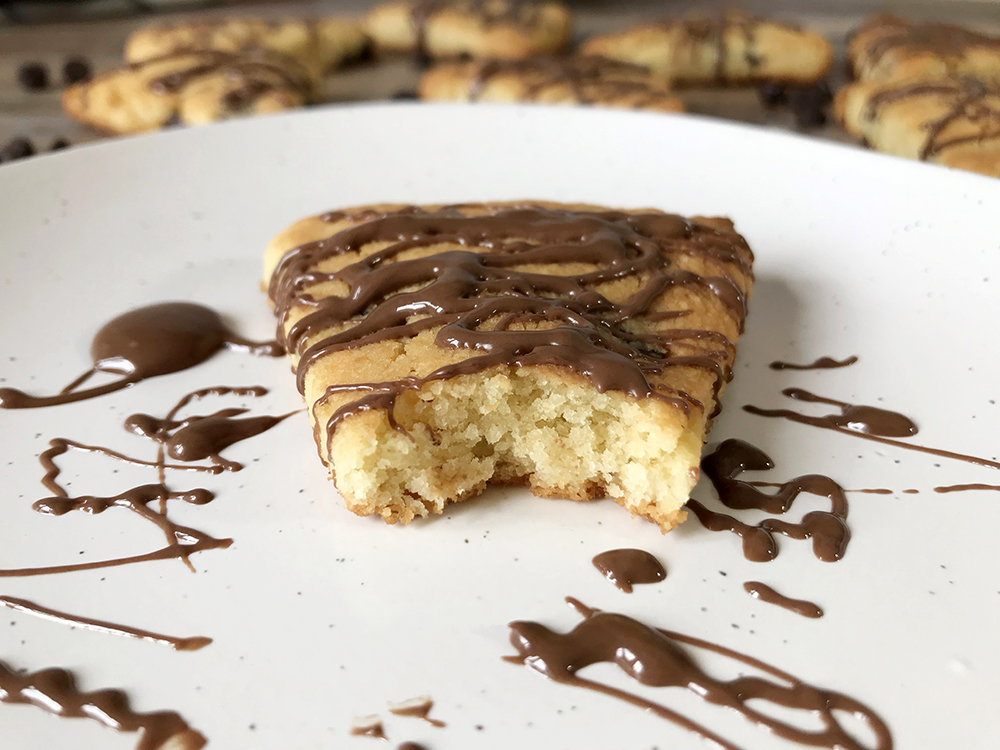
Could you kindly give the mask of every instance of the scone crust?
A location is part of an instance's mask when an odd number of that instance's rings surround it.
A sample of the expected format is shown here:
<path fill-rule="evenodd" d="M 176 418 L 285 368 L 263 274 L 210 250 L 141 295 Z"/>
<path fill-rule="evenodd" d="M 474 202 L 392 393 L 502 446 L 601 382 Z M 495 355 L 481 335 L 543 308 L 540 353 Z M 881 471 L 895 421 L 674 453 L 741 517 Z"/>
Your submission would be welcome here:
<path fill-rule="evenodd" d="M 524 58 L 534 54 L 557 53 L 563 50 L 570 38 L 571 20 L 569 10 L 560 2 L 534 2 L 516 3 L 512 0 L 486 0 L 482 2 L 395 2 L 378 5 L 367 14 L 364 25 L 377 50 L 385 52 L 418 52 L 434 59 L 473 57 L 513 59 Z"/>
<path fill-rule="evenodd" d="M 749 294 L 751 252 L 726 219 L 692 219 L 687 226 L 691 242 L 669 257 L 680 284 L 671 283 L 648 304 L 649 321 L 629 323 L 630 335 L 669 337 L 672 355 L 690 357 L 649 375 L 649 387 L 683 398 L 643 398 L 620 391 L 597 389 L 587 374 L 551 364 L 512 365 L 502 362 L 462 372 L 462 363 L 479 355 L 436 343 L 441 325 L 400 336 L 374 337 L 362 346 L 328 349 L 329 336 L 351 337 L 368 315 L 329 328 L 325 322 L 308 325 L 317 308 L 313 302 L 295 302 L 302 294 L 312 300 L 368 299 L 368 293 L 341 280 L 374 271 L 394 277 L 396 264 L 438 258 L 444 252 L 493 254 L 494 235 L 455 244 L 433 232 L 413 247 L 349 239 L 380 231 L 381 222 L 409 216 L 433 226 L 438 217 L 505 217 L 521 211 L 544 222 L 576 221 L 580 216 L 622 222 L 688 221 L 650 210 L 614 212 L 596 206 L 527 201 L 445 207 L 388 205 L 352 207 L 299 221 L 273 240 L 265 254 L 264 279 L 277 303 L 281 333 L 292 334 L 289 344 L 309 411 L 320 456 L 352 512 L 405 523 L 478 493 L 487 482 L 528 483 L 536 494 L 583 500 L 608 494 L 636 515 L 648 518 L 667 530 L 683 519 L 682 505 L 698 477 L 698 456 L 717 397 L 729 370 L 741 324 L 732 302 Z M 666 446 L 680 457 L 666 474 L 676 486 L 670 491 L 628 492 L 634 478 L 586 474 L 585 469 L 617 446 L 594 447 L 572 436 L 586 434 L 595 415 L 619 414 L 615 427 L 651 431 L 628 449 L 631 457 Z M 421 474 L 390 497 L 365 489 L 358 467 L 399 476 L 415 454 L 436 454 L 440 455 L 433 472 Z M 477 462 L 514 434 L 542 464 L 490 464 L 480 470 Z M 594 287 L 617 305 L 642 295 L 643 278 L 625 275 Z M 540 261 L 516 273 L 587 275 L 593 263 L 544 264 Z M 493 431 L 457 455 L 442 452 L 452 437 L 479 428 Z M 518 420 L 540 404 L 556 421 L 518 433 Z M 379 405 L 364 395 L 408 379 L 413 385 L 393 396 L 391 405 Z M 503 330 L 544 332 L 550 325 L 525 319 Z M 571 471 L 543 466 L 551 452 L 563 452 Z M 450 400 L 472 409 L 472 417 L 440 410 Z M 360 242 L 313 263 L 338 242 Z M 457 366 L 460 370 L 443 377 L 425 377 Z M 502 240 L 520 245 L 517 233 Z M 390 249 L 399 260 L 380 259 Z M 378 302 L 369 315 L 384 308 Z"/>
<path fill-rule="evenodd" d="M 642 24 L 617 33 L 590 38 L 581 46 L 581 53 L 597 55 L 645 66 L 664 76 L 676 85 L 737 85 L 771 81 L 792 84 L 814 83 L 826 77 L 834 61 L 833 48 L 827 40 L 817 33 L 772 21 L 753 18 L 737 11 L 730 11 L 717 18 L 694 15 L 675 21 Z"/>
<path fill-rule="evenodd" d="M 879 151 L 975 172 L 1000 178 L 1000 85 L 968 77 L 953 79 L 914 79 L 856 82 L 839 91 L 835 101 L 835 114 L 847 130 Z"/>
<path fill-rule="evenodd" d="M 171 123 L 200 124 L 252 113 L 260 114 L 280 111 L 304 105 L 312 99 L 313 83 L 308 71 L 293 58 L 262 49 L 238 53 L 215 51 L 179 52 L 152 59 L 120 70 L 102 74 L 89 81 L 69 87 L 62 95 L 63 108 L 70 117 L 101 131 L 113 134 L 128 134 L 155 130 Z"/>
<path fill-rule="evenodd" d="M 437 101 L 534 102 L 556 104 L 587 104 L 667 112 L 680 112 L 684 110 L 683 102 L 672 94 L 669 84 L 643 67 L 594 57 L 537 57 L 508 61 L 489 60 L 439 64 L 426 72 L 420 81 L 419 92 L 421 100 Z"/>
<path fill-rule="evenodd" d="M 852 34 L 848 42 L 847 57 L 855 77 L 862 81 L 948 78 L 966 75 L 1000 80 L 1000 37 L 983 34 L 967 29 L 942 23 L 915 23 L 895 16 L 878 15 L 870 18 Z"/>

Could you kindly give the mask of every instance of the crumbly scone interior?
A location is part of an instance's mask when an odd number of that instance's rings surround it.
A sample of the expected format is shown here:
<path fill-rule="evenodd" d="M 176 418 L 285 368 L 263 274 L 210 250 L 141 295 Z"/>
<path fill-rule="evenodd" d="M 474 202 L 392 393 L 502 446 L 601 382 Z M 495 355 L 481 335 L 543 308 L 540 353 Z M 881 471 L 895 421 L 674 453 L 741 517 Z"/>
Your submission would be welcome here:
<path fill-rule="evenodd" d="M 536 494 L 582 500 L 609 495 L 634 514 L 649 518 L 666 531 L 685 517 L 681 507 L 697 479 L 699 458 L 708 420 L 715 407 L 716 381 L 731 365 L 740 322 L 708 287 L 688 283 L 668 286 L 647 309 L 653 314 L 624 322 L 625 335 L 645 336 L 673 329 L 711 331 L 704 336 L 680 336 L 670 343 L 670 356 L 698 358 L 695 366 L 669 366 L 648 377 L 650 387 L 665 398 L 639 398 L 619 390 L 598 390 L 589 378 L 568 368 L 547 365 L 515 366 L 503 363 L 442 379 L 427 378 L 434 371 L 470 360 L 481 352 L 441 346 L 436 339 L 441 327 L 339 350 L 310 361 L 302 382 L 320 455 L 351 510 L 362 515 L 376 514 L 391 523 L 440 512 L 446 504 L 476 495 L 490 481 L 527 483 Z M 265 257 L 265 283 L 287 251 L 365 222 L 365 217 L 405 207 L 379 206 L 344 210 L 332 221 L 316 217 L 299 222 L 273 241 Z M 708 278 L 727 279 L 743 293 L 749 292 L 749 249 L 742 243 L 742 268 L 706 254 L 680 254 L 673 258 L 672 269 Z M 393 243 L 377 242 L 321 260 L 310 273 L 335 274 L 380 252 Z M 397 394 L 389 408 L 356 408 L 374 384 L 408 379 L 423 379 Z M 487 247 L 445 242 L 413 247 L 379 264 L 400 263 L 452 251 L 488 252 Z M 591 287 L 616 305 L 640 292 L 646 279 L 628 275 Z M 561 331 L 559 322 L 528 317 L 502 322 L 498 316 L 481 322 L 479 330 Z M 518 273 L 574 276 L 599 270 L 593 262 L 517 265 Z M 336 327 L 310 330 L 292 353 L 294 364 L 309 346 L 364 323 L 364 315 Z M 351 287 L 336 278 L 305 285 L 298 292 L 313 299 L 347 296 Z M 725 220 L 702 220 L 705 243 L 738 239 Z M 315 309 L 309 303 L 289 306 L 281 327 L 288 334 Z M 456 209 L 466 215 L 482 215 L 510 209 L 511 205 L 472 205 Z M 561 210 L 603 211 L 597 207 L 531 203 Z M 657 312 L 688 310 L 679 318 L 658 319 Z M 398 290 L 399 295 L 418 290 L 420 285 Z"/>

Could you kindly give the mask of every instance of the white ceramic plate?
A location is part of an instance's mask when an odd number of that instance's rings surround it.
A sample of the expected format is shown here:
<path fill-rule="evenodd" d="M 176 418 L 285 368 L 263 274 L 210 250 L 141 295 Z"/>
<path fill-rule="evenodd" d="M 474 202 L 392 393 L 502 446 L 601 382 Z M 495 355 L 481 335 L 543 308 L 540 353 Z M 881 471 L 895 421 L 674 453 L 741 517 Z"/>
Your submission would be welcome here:
<path fill-rule="evenodd" d="M 266 339 L 274 325 L 258 287 L 259 258 L 268 239 L 295 219 L 330 208 L 378 201 L 448 202 L 529 197 L 732 216 L 757 253 L 757 284 L 736 374 L 711 440 L 742 437 L 768 451 L 778 466 L 762 480 L 823 472 L 849 488 L 920 489 L 919 494 L 850 495 L 851 546 L 842 562 L 821 563 L 804 543 L 782 539 L 780 557 L 767 564 L 746 562 L 735 536 L 705 531 L 694 519 L 666 536 L 607 501 L 583 504 L 537 499 L 518 489 L 496 489 L 431 521 L 396 528 L 348 514 L 325 477 L 303 416 L 227 452 L 248 468 L 201 482 L 219 495 L 209 506 L 177 508 L 177 519 L 236 544 L 195 556 L 196 575 L 174 560 L 67 575 L 0 579 L 0 592 L 75 613 L 174 634 L 211 636 L 215 643 L 192 654 L 0 611 L 0 659 L 17 668 L 67 667 L 79 676 L 82 688 L 123 687 L 139 710 L 176 709 L 217 748 L 368 748 L 376 740 L 348 736 L 353 716 L 381 713 L 391 744 L 415 740 L 431 748 L 703 748 L 705 741 L 632 706 L 545 679 L 500 659 L 509 652 L 507 621 L 533 618 L 564 632 L 578 622 L 563 596 L 724 644 L 867 703 L 888 723 L 898 748 L 993 748 L 1000 733 L 1000 545 L 1000 493 L 935 494 L 932 487 L 963 482 L 1000 483 L 1000 473 L 744 412 L 741 405 L 789 406 L 779 390 L 795 384 L 834 398 L 895 408 L 918 421 L 920 443 L 993 458 L 998 449 L 1000 347 L 995 336 L 1000 278 L 1000 182 L 781 134 L 696 118 L 560 109 L 386 105 L 322 110 L 105 143 L 0 168 L 0 374 L 7 384 L 51 394 L 87 368 L 89 339 L 100 324 L 135 305 L 186 298 L 217 307 L 247 335 Z M 46 517 L 30 510 L 43 491 L 36 456 L 55 435 L 141 453 L 149 447 L 120 428 L 126 414 L 162 412 L 184 392 L 210 385 L 265 385 L 272 393 L 252 406 L 270 414 L 296 408 L 300 401 L 285 362 L 223 353 L 197 368 L 91 401 L 51 409 L 0 412 L 0 568 L 60 564 L 146 552 L 159 546 L 156 531 L 126 511 Z M 2 706 L 0 744 L 5 748 L 131 748 L 136 740 L 82 720 L 57 720 L 32 707 Z M 679 689 L 638 689 L 748 748 L 791 747 L 733 714 Z M 614 547 L 644 547 L 666 562 L 668 579 L 625 596 L 597 574 L 589 559 Z M 64 458 L 71 490 L 101 494 L 151 480 L 148 473 L 93 456 Z M 827 615 L 812 621 L 748 597 L 741 584 L 753 578 L 821 604 Z M 443 729 L 386 713 L 386 702 L 430 694 Z M 821 355 L 861 357 L 848 369 L 795 373 L 768 370 L 770 360 L 809 361 Z M 584 675 L 637 690 L 615 667 L 599 664 Z M 703 481 L 693 494 L 714 506 L 713 490 Z M 791 516 L 823 506 L 802 497 Z"/>

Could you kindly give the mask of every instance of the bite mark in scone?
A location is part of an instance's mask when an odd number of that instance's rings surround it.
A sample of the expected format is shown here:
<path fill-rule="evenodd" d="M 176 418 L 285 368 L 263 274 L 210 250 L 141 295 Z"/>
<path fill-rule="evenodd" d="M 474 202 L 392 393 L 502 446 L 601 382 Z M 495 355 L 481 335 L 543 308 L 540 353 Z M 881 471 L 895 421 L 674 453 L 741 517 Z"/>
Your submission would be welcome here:
<path fill-rule="evenodd" d="M 685 517 L 681 508 L 697 480 L 700 451 L 721 390 L 729 378 L 751 284 L 752 251 L 727 219 L 687 219 L 653 210 L 617 211 L 596 206 L 522 202 L 447 206 L 380 205 L 347 209 L 299 221 L 272 241 L 265 255 L 264 279 L 307 404 L 319 453 L 350 511 L 405 523 L 477 494 L 489 482 L 527 483 L 536 494 L 582 500 L 609 495 L 625 508 L 669 530 Z"/>
<path fill-rule="evenodd" d="M 850 85 L 839 91 L 835 104 L 836 115 L 850 133 L 867 141 L 873 148 L 884 152 L 968 170 L 1000 178 L 1000 84 L 968 76 L 948 79 L 915 79 L 859 82 Z"/>
<path fill-rule="evenodd" d="M 589 39 L 581 46 L 581 53 L 597 55 L 645 66 L 665 77 L 675 85 L 733 85 L 769 82 L 796 84 L 812 84 L 824 79 L 833 64 L 834 54 L 831 44 L 820 34 L 775 21 L 751 17 L 740 11 L 732 10 L 716 16 L 692 15 L 678 20 L 643 24 L 618 32 Z"/>
<path fill-rule="evenodd" d="M 486 60 L 439 64 L 425 73 L 420 82 L 420 95 L 423 100 L 450 101 L 532 102 L 558 104 L 590 104 L 626 108 L 674 112 L 683 111 L 684 105 L 672 92 L 667 82 L 644 67 L 591 56 L 556 57 L 552 56 L 536 56 L 520 60 Z"/>
<path fill-rule="evenodd" d="M 559 53 L 569 42 L 571 27 L 569 10 L 560 2 L 545 1 L 529 2 L 514 0 L 418 0 L 414 2 L 391 2 L 376 6 L 366 15 L 365 28 L 378 50 L 389 52 L 407 52 L 433 59 L 468 57 L 479 58 L 522 58 L 541 53 Z"/>
<path fill-rule="evenodd" d="M 63 94 L 63 108 L 70 117 L 107 133 L 124 134 L 153 130 L 172 123 L 199 124 L 250 114 L 261 114 L 285 110 L 309 103 L 313 97 L 313 81 L 307 70 L 292 57 L 266 50 L 256 49 L 237 53 L 209 50 L 173 53 L 101 75 L 89 81 L 69 87 Z"/>
<path fill-rule="evenodd" d="M 878 15 L 870 18 L 852 34 L 848 41 L 847 58 L 855 77 L 861 81 L 950 78 L 968 75 L 1000 81 L 1000 36 L 992 36 L 953 25 L 938 23 L 916 23 L 895 16 Z"/>

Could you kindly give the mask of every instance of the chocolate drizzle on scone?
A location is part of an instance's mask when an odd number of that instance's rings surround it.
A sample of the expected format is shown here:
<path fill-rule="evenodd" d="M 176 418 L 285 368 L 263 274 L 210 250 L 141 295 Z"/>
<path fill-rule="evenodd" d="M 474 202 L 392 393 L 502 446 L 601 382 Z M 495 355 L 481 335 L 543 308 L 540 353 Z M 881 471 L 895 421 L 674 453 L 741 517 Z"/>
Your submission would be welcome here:
<path fill-rule="evenodd" d="M 637 398 L 663 399 L 686 413 L 703 405 L 685 393 L 652 386 L 646 376 L 671 367 L 698 367 L 714 373 L 716 392 L 728 378 L 732 344 L 716 331 L 673 329 L 652 333 L 634 333 L 628 321 L 653 313 L 652 303 L 671 286 L 696 286 L 720 300 L 742 328 L 747 302 L 733 277 L 700 275 L 674 266 L 678 256 L 697 256 L 727 264 L 749 276 L 752 255 L 740 236 L 669 214 L 558 210 L 538 207 L 504 207 L 491 214 L 463 215 L 457 206 L 430 212 L 411 207 L 383 214 L 285 253 L 271 277 L 269 292 L 281 324 L 278 330 L 289 350 L 300 355 L 297 371 L 300 392 L 310 367 L 328 354 L 388 340 L 410 338 L 426 330 L 438 329 L 435 341 L 440 348 L 467 350 L 474 356 L 426 375 L 383 382 L 331 385 L 323 400 L 340 391 L 362 394 L 336 410 L 327 425 L 328 435 L 346 416 L 374 409 L 385 410 L 390 418 L 396 397 L 408 389 L 497 366 L 549 365 L 570 370 L 589 379 L 598 391 L 618 390 Z M 642 286 L 623 304 L 614 304 L 594 289 L 599 284 L 625 278 L 638 278 Z M 375 242 L 386 246 L 331 274 L 316 269 L 326 259 L 356 252 Z M 521 269 L 525 266 L 587 264 L 597 269 L 580 274 L 557 275 Z M 404 252 L 443 243 L 457 244 L 471 249 L 398 260 Z M 315 299 L 309 292 L 314 284 L 332 281 L 347 285 L 348 294 Z M 674 355 L 674 344 L 706 339 L 714 348 L 697 355 Z M 314 308 L 284 331 L 290 311 L 296 306 Z M 518 330 L 541 323 L 549 327 Z"/>
<path fill-rule="evenodd" d="M 898 49 L 904 49 L 910 53 L 925 52 L 947 59 L 965 55 L 970 49 L 978 47 L 1000 51 L 1000 38 L 981 34 L 962 27 L 940 23 L 929 23 L 913 24 L 898 18 L 881 16 L 874 19 L 866 26 L 859 30 L 858 34 L 868 30 L 868 27 L 878 29 L 880 33 L 872 38 L 864 48 L 863 53 L 873 67 L 887 54 Z"/>
<path fill-rule="evenodd" d="M 135 71 L 150 65 L 171 61 L 187 62 L 187 66 L 152 79 L 147 86 L 155 93 L 175 94 L 196 79 L 210 74 L 222 74 L 237 83 L 237 87 L 228 91 L 225 98 L 234 102 L 250 101 L 272 90 L 285 89 L 305 94 L 310 93 L 312 83 L 305 69 L 296 60 L 272 51 L 256 50 L 235 53 L 216 50 L 199 50 L 172 53 L 129 66 Z"/>

